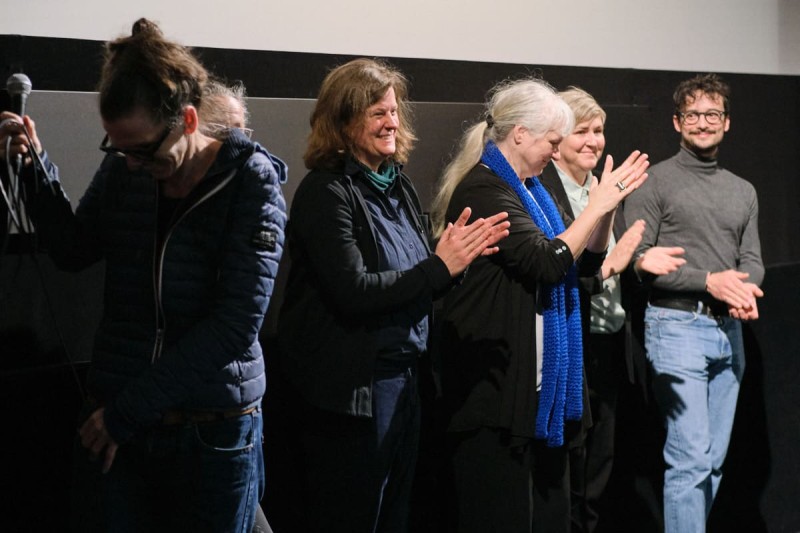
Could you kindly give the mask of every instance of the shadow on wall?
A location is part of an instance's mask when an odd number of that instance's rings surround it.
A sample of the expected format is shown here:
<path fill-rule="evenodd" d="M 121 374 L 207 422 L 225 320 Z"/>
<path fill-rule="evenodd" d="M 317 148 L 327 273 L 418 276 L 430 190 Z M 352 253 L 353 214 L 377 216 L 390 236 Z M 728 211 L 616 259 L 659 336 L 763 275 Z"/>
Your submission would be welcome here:
<path fill-rule="evenodd" d="M 763 288 L 766 296 L 759 302 L 761 319 L 745 328 L 746 365 L 725 472 L 709 527 L 710 532 L 737 531 L 783 533 L 800 532 L 800 516 L 798 478 L 800 471 L 800 447 L 796 444 L 800 430 L 800 361 L 800 313 L 796 304 L 800 299 L 800 263 L 768 268 Z"/>

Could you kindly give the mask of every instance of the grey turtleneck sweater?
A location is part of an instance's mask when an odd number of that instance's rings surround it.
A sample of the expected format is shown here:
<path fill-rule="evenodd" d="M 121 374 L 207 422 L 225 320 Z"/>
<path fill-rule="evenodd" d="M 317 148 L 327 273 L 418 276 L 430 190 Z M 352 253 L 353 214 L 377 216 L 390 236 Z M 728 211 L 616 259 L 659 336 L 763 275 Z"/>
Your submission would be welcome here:
<path fill-rule="evenodd" d="M 649 177 L 642 187 L 627 198 L 624 216 L 629 222 L 644 218 L 646 227 L 642 241 L 637 250 L 636 255 L 654 246 L 680 246 L 684 248 L 687 263 L 675 272 L 656 278 L 653 283 L 654 288 L 671 291 L 704 292 L 707 273 L 733 269 L 751 274 L 746 282 L 761 284 L 764 274 L 757 223 L 758 207 L 756 192 L 751 184 L 719 166 L 716 160 L 702 160 L 682 146 L 678 154 L 648 169 Z"/>

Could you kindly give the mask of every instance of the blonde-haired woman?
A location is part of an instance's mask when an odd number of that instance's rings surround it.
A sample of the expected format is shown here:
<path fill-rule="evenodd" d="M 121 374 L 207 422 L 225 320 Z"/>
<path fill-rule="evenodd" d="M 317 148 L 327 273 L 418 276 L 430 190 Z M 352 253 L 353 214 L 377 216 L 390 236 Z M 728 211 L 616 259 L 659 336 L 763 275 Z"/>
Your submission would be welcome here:
<path fill-rule="evenodd" d="M 626 360 L 632 365 L 634 357 L 645 357 L 637 352 L 642 349 L 626 327 L 626 310 L 632 306 L 632 299 L 640 284 L 633 268 L 628 268 L 633 254 L 642 237 L 644 222 L 638 219 L 627 228 L 622 209 L 615 212 L 613 232 L 608 249 L 608 254 L 597 276 L 580 279 L 583 326 L 584 358 L 593 424 L 582 441 L 571 443 L 570 459 L 573 531 L 592 533 L 597 527 L 601 512 L 600 501 L 610 477 L 614 458 L 614 442 L 617 396 L 625 371 Z M 575 127 L 562 141 L 559 147 L 560 158 L 546 166 L 540 178 L 571 219 L 577 217 L 587 205 L 593 181 L 593 171 L 600 162 L 605 146 L 605 130 L 606 112 L 590 94 L 575 86 L 559 93 L 575 114 Z M 680 248 L 653 247 L 639 261 L 640 269 L 657 275 L 677 269 L 683 262 Z"/>
<path fill-rule="evenodd" d="M 568 457 L 565 444 L 565 421 L 579 421 L 585 413 L 580 316 L 576 283 L 577 275 L 590 275 L 601 267 L 615 207 L 646 179 L 647 156 L 636 152 L 614 171 L 612 161 L 607 159 L 602 183 L 594 188 L 589 207 L 575 221 L 567 220 L 536 177 L 551 159 L 557 159 L 559 142 L 574 128 L 573 113 L 548 84 L 536 78 L 501 83 L 492 90 L 484 118 L 466 132 L 459 151 L 445 171 L 432 215 L 439 231 L 467 204 L 477 218 L 496 211 L 509 212 L 510 233 L 493 256 L 477 258 L 463 282 L 446 296 L 442 316 L 442 386 L 450 416 L 447 427 L 455 486 L 456 519 L 459 531 L 530 531 L 569 531 Z"/>

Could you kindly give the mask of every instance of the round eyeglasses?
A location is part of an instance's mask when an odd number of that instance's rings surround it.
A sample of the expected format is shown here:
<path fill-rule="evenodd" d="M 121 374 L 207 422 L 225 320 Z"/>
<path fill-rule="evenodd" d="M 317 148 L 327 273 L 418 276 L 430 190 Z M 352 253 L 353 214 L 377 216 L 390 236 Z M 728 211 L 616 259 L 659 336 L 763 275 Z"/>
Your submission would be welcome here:
<path fill-rule="evenodd" d="M 727 112 L 716 110 L 711 110 L 706 112 L 689 111 L 687 112 L 678 112 L 677 114 L 685 124 L 690 125 L 696 124 L 702 115 L 704 118 L 708 125 L 716 125 L 721 123 Z"/>

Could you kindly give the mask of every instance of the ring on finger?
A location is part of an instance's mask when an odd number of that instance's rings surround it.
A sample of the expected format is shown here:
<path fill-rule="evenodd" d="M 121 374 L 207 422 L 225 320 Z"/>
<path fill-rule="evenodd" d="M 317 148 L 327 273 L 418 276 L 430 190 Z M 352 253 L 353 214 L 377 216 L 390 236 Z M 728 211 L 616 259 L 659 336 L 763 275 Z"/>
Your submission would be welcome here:
<path fill-rule="evenodd" d="M 619 190 L 624 192 L 625 191 L 627 187 L 626 186 L 622 181 L 618 181 L 615 185 Z"/>

